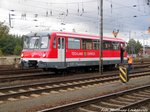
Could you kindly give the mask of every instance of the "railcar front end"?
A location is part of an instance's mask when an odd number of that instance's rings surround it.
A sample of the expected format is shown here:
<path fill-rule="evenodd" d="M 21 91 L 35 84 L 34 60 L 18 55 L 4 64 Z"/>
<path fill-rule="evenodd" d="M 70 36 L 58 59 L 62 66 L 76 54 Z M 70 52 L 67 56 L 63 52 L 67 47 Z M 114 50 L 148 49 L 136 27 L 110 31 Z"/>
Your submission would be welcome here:
<path fill-rule="evenodd" d="M 23 68 L 47 68 L 47 62 L 49 61 L 48 59 L 49 57 L 53 57 L 54 54 L 55 56 L 55 51 L 54 53 L 52 49 L 51 51 L 51 42 L 53 38 L 50 37 L 52 36 L 48 34 L 50 33 L 31 33 L 25 36 L 23 36 L 23 50 L 21 54 L 21 64 Z"/>

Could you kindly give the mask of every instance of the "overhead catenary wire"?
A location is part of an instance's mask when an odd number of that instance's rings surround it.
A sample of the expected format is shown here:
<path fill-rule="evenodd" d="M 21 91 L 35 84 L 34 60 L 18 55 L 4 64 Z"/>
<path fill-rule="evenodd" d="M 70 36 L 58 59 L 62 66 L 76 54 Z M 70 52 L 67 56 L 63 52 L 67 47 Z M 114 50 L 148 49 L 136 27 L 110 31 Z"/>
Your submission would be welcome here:
<path fill-rule="evenodd" d="M 82 9 L 82 7 L 83 9 L 82 4 L 89 4 L 98 2 L 95 0 L 83 1 L 83 0 L 80 2 L 74 2 L 58 3 L 53 3 L 52 1 L 52 5 L 58 5 L 60 4 L 65 6 L 66 4 L 71 5 L 75 5 L 79 4 L 81 6 L 79 7 L 80 13 L 78 14 L 73 11 L 74 10 L 67 7 L 68 8 L 63 10 L 52 8 L 50 7 L 49 10 L 51 9 L 53 13 L 53 16 L 58 16 L 58 14 L 62 12 L 62 13 L 67 14 L 68 17 L 73 17 L 82 18 L 86 20 L 87 21 L 93 21 L 97 22 L 99 20 L 95 19 L 97 20 L 91 20 L 98 17 L 97 16 L 93 17 L 89 16 L 89 15 L 94 12 L 90 11 L 92 12 L 86 11 L 86 14 L 85 14 L 81 16 L 81 12 L 83 12 Z M 36 8 L 39 8 L 41 11 L 41 8 L 43 12 L 47 12 L 45 11 L 48 10 L 46 6 L 45 8 L 45 4 L 44 6 L 43 4 L 39 6 L 38 5 L 34 6 L 36 5 L 26 4 L 23 5 L 28 6 L 36 9 L 33 12 L 31 9 L 30 14 L 31 15 L 38 14 L 38 17 L 37 18 L 43 17 L 44 20 L 45 16 L 44 14 L 46 13 L 38 12 L 37 14 Z M 132 16 L 128 15 L 130 16 L 118 16 L 117 19 L 121 18 L 119 19 L 124 20 L 122 19 L 127 20 L 131 17 L 132 19 Z M 120 8 L 118 7 L 115 8 L 113 4 L 115 3 L 115 4 L 117 3 L 113 1 L 112 0 L 113 11 L 114 12 L 111 12 L 115 15 L 119 15 L 115 12 L 114 11 L 115 10 L 119 10 L 116 8 Z M 120 9 L 123 8 L 127 8 L 133 11 L 133 10 L 133 8 L 129 7 L 125 5 L 119 4 L 116 5 L 120 6 L 121 6 Z M 110 19 L 111 15 L 107 14 L 105 14 L 104 17 L 107 21 Z M 138 12 L 139 11 L 134 9 L 134 11 L 138 13 L 141 15 L 139 15 L 140 17 L 145 16 L 149 16 L 148 14 L 142 15 L 140 11 L 140 13 Z M 26 12 L 26 17 L 28 17 L 28 12 L 30 11 L 24 10 L 21 12 Z M 37 0 L 31 0 L 31 2 L 36 1 L 37 3 Z M 39 0 L 39 3 L 45 3 L 42 1 L 40 2 Z M 99 9 L 97 8 L 99 7 L 95 7 L 95 10 Z M 85 10 L 86 5 L 83 5 L 84 7 Z M 109 25 L 111 23 L 105 23 Z M 116 18 L 113 19 L 117 21 L 119 20 L 116 20 Z M 107 0 L 105 1 L 109 1 L 111 0 Z M 126 21 L 123 22 L 126 23 Z M 30 2 L 29 0 L 28 2 Z M 105 10 L 107 10 L 106 8 Z M 141 4 L 140 5 L 141 7 Z"/>

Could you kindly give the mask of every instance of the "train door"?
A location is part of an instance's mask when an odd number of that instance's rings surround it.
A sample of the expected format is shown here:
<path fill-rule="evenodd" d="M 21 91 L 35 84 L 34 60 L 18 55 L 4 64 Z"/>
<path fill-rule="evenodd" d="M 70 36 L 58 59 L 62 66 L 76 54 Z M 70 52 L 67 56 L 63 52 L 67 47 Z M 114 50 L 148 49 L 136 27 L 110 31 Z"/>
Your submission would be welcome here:
<path fill-rule="evenodd" d="M 64 67 L 65 67 L 65 61 L 66 63 L 65 54 L 65 38 L 61 37 L 59 37 L 58 40 L 58 59 L 60 63 L 59 66 Z"/>

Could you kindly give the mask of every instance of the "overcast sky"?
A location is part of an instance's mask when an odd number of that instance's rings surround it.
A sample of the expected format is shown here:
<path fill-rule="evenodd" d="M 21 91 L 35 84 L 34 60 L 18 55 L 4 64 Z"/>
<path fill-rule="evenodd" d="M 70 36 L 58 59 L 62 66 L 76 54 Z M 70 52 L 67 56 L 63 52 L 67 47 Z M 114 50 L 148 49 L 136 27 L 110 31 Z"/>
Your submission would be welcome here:
<path fill-rule="evenodd" d="M 11 16 L 12 28 L 10 28 L 10 33 L 17 34 L 21 34 L 21 35 L 32 31 L 57 30 L 72 31 L 74 28 L 76 32 L 88 33 L 93 34 L 99 35 L 99 15 L 98 11 L 99 5 L 99 0 L 0 0 L 0 20 L 1 22 L 5 22 L 6 25 L 9 25 L 9 14 L 15 14 L 15 16 Z M 150 27 L 150 6 L 147 5 L 147 0 L 104 0 L 104 35 L 113 36 L 112 33 L 113 30 L 119 30 L 119 32 L 118 36 L 126 39 L 126 41 L 129 37 L 141 40 L 144 37 L 150 41 L 150 37 L 148 33 L 147 32 L 148 27 Z M 145 43 L 150 44 L 150 42 L 146 41 Z M 15 11 L 10 11 L 10 10 L 14 10 Z"/>

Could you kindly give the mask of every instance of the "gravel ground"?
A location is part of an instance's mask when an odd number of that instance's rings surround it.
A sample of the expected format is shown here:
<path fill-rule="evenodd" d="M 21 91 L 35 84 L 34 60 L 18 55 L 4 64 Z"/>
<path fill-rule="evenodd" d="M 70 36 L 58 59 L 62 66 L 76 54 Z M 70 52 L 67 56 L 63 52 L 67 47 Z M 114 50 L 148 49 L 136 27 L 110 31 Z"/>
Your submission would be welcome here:
<path fill-rule="evenodd" d="M 56 92 L 54 91 L 48 94 L 49 95 L 44 95 L 44 94 L 40 96 L 32 95 L 32 97 L 28 98 L 24 99 L 26 98 L 17 101 L 13 101 L 7 102 L 0 104 L 0 112 L 35 112 L 35 111 L 49 107 L 52 107 L 68 103 L 72 102 L 86 99 L 99 96 L 110 93 L 134 87 L 139 87 L 137 86 L 143 85 L 150 84 L 150 76 L 144 76 L 146 77 L 135 78 L 130 80 L 127 84 L 123 84 L 119 81 L 114 82 L 110 83 L 107 83 L 99 85 L 95 85 L 95 86 L 78 89 L 70 89 L 62 91 Z"/>

